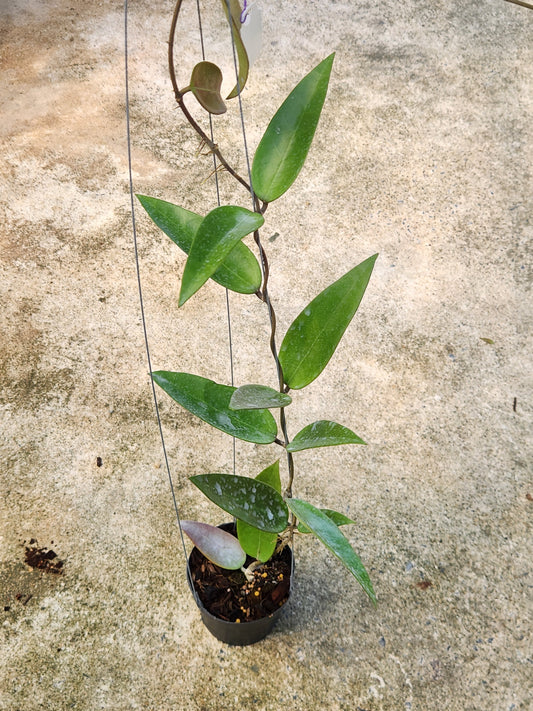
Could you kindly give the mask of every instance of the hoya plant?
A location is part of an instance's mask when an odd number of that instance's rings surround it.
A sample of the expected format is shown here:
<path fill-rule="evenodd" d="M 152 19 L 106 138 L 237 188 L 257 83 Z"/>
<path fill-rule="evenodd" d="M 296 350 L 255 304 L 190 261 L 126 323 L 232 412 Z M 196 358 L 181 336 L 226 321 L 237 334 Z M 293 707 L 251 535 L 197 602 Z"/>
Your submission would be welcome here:
<path fill-rule="evenodd" d="M 157 385 L 178 404 L 208 424 L 235 438 L 260 445 L 278 445 L 281 456 L 261 471 L 242 476 L 231 473 L 194 473 L 189 480 L 200 492 L 235 519 L 237 536 L 202 522 L 182 521 L 182 528 L 205 557 L 223 569 L 242 570 L 247 577 L 291 541 L 295 534 L 315 535 L 351 573 L 374 603 L 375 595 L 368 573 L 340 527 L 354 522 L 345 515 L 294 496 L 297 454 L 307 449 L 365 443 L 350 428 L 330 420 L 312 421 L 293 436 L 288 436 L 291 393 L 305 388 L 323 372 L 357 311 L 367 287 L 377 254 L 351 267 L 313 299 L 294 319 L 277 348 L 273 299 L 269 292 L 269 263 L 260 236 L 269 203 L 281 198 L 296 180 L 308 155 L 326 96 L 334 55 L 327 56 L 296 85 L 269 123 L 253 155 L 250 172 L 244 179 L 189 112 L 184 97 L 192 95 L 212 117 L 227 110 L 221 94 L 222 73 L 216 64 L 203 60 L 193 68 L 188 85 L 180 89 L 176 76 L 173 48 L 176 24 L 182 0 L 175 7 L 169 42 L 169 69 L 176 100 L 185 117 L 218 162 L 248 192 L 244 196 L 251 209 L 238 205 L 218 205 L 205 216 L 158 198 L 138 195 L 139 200 L 153 222 L 187 255 L 180 286 L 178 306 L 182 308 L 210 278 L 229 290 L 245 295 L 265 308 L 271 325 L 270 346 L 273 361 L 259 364 L 256 371 L 266 373 L 274 367 L 278 382 L 277 390 L 260 383 L 242 383 L 238 388 L 191 373 L 159 370 L 150 374 Z M 242 6 L 237 0 L 220 0 L 231 29 L 237 60 L 236 85 L 227 98 L 238 97 L 248 79 L 249 53 L 245 30 L 249 20 L 246 0 Z M 290 293 L 276 294 L 276 304 L 288 305 Z M 253 561 L 244 567 L 248 555 Z"/>

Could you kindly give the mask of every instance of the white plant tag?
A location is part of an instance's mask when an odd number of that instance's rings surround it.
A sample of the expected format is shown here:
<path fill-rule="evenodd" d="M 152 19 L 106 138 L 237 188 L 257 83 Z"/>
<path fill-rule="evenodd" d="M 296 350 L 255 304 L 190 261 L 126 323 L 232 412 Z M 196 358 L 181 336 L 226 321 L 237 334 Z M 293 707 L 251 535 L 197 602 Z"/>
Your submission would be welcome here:
<path fill-rule="evenodd" d="M 261 49 L 262 31 L 262 19 L 261 10 L 253 0 L 243 0 L 244 4 L 240 18 L 241 24 L 241 38 L 247 53 L 250 66 L 252 65 L 259 54 Z"/>

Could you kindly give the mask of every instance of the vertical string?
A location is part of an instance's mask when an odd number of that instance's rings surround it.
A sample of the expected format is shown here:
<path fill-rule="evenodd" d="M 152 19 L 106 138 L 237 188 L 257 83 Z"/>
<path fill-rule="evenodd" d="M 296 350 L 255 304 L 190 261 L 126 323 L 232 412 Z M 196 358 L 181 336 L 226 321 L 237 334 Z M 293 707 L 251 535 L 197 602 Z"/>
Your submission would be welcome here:
<path fill-rule="evenodd" d="M 256 200 L 253 188 L 250 159 L 245 126 L 244 113 L 242 103 L 241 88 L 239 78 L 238 62 L 234 34 L 233 24 L 230 22 L 234 69 L 238 91 L 237 95 L 238 99 L 242 138 L 246 161 L 252 206 L 252 210 L 255 210 Z M 256 241 L 259 251 L 264 281 L 264 296 L 268 311 L 271 327 L 273 327 L 275 322 L 272 306 L 266 285 L 267 266 L 265 262 L 265 255 L 260 240 L 258 230 L 256 233 Z M 281 373 L 279 360 L 276 354 L 277 352 L 274 335 L 273 334 L 272 339 L 273 352 L 276 363 L 277 372 L 281 382 Z M 229 0 L 226 0 L 227 10 L 230 17 L 230 7 Z"/>
<path fill-rule="evenodd" d="M 132 228 L 136 273 L 142 325 L 146 355 L 149 373 L 152 373 L 151 359 L 144 304 L 143 293 L 140 273 L 140 269 L 136 223 L 132 168 L 130 119 L 128 49 L 128 0 L 124 0 L 124 55 L 125 77 L 125 94 L 127 141 L 128 172 L 129 180 L 130 205 L 132 224 Z M 150 377 L 152 395 L 160 437 L 163 454 L 175 512 L 185 559 L 187 562 L 188 559 L 176 496 L 171 473 L 156 394 L 154 380 Z"/>
<path fill-rule="evenodd" d="M 238 103 L 239 103 L 239 110 L 241 125 L 241 131 L 243 139 L 243 145 L 245 153 L 250 191 L 253 209 L 255 208 L 255 196 L 253 190 L 252 181 L 250 160 L 246 134 L 243 109 L 242 105 L 241 88 L 239 78 L 238 65 L 235 41 L 233 25 L 230 20 L 230 26 L 232 47 L 234 68 L 236 78 Z M 229 0 L 226 1 L 228 15 L 231 19 L 231 13 Z"/>
<path fill-rule="evenodd" d="M 231 386 L 234 386 L 234 365 L 232 335 L 229 291 L 226 287 L 225 293 L 226 299 L 226 313 L 228 328 L 228 340 L 230 364 L 230 376 Z M 196 0 L 199 30 L 200 34 L 201 49 L 203 62 L 206 58 L 200 5 L 200 0 Z M 216 155 L 212 153 L 216 189 L 217 201 L 217 206 L 221 205 L 219 180 L 217 167 L 218 168 Z M 232 437 L 233 474 L 236 475 L 236 438 Z M 209 113 L 209 125 L 211 142 L 214 143 L 214 136 L 213 121 L 211 113 Z"/>
<path fill-rule="evenodd" d="M 252 205 L 252 210 L 255 210 L 256 200 L 253 187 L 249 152 L 247 140 L 239 76 L 238 62 L 233 24 L 230 20 L 231 41 L 232 45 L 234 69 L 238 92 L 237 92 L 241 125 L 241 129 L 246 160 Z M 275 318 L 267 287 L 265 282 L 264 291 L 264 297 L 266 302 L 272 333 L 271 340 L 272 350 L 276 364 L 277 372 L 281 384 L 281 367 L 277 353 L 276 343 L 274 334 L 275 330 Z M 265 258 L 258 231 L 256 233 L 256 242 L 259 249 L 262 270 L 264 279 L 267 272 L 267 266 L 265 262 Z M 282 407 L 280 417 L 280 422 L 286 437 L 285 421 Z M 287 451 L 288 468 L 290 473 L 292 466 L 292 457 L 291 453 Z M 230 4 L 230 0 L 225 0 L 226 2 L 228 17 L 231 17 Z M 291 533 L 291 542 L 293 542 L 293 537 Z"/>

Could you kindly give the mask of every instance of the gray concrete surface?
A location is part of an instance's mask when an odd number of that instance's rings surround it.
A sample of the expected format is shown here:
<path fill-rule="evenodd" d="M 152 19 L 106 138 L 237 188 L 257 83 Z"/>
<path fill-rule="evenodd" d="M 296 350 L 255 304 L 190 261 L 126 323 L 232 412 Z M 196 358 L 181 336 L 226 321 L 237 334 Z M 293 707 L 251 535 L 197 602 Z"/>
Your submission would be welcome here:
<path fill-rule="evenodd" d="M 373 578 L 380 605 L 374 610 L 353 580 L 310 539 L 297 543 L 297 583 L 290 606 L 273 634 L 253 648 L 226 648 L 207 634 L 187 588 L 181 547 L 164 468 L 147 375 L 134 268 L 126 164 L 121 2 L 0 0 L 1 207 L 0 240 L 1 413 L 0 708 L 7 711 L 86 710 L 220 711 L 229 709 L 371 711 L 514 711 L 532 709 L 531 606 L 531 283 L 533 11 L 501 1 L 263 2 L 265 44 L 243 97 L 249 144 L 254 147 L 274 110 L 298 78 L 334 49 L 337 53 L 328 101 L 308 163 L 291 192 L 268 209 L 265 231 L 272 269 L 271 291 L 283 332 L 302 305 L 347 268 L 377 251 L 381 254 L 363 305 L 330 366 L 290 407 L 290 432 L 317 418 L 336 418 L 362 436 L 370 444 L 298 454 L 297 492 L 318 504 L 346 511 L 358 521 L 349 534 Z M 209 159 L 195 156 L 197 141 L 174 105 L 166 70 L 166 40 L 173 2 L 130 2 L 131 109 L 135 189 L 205 212 L 216 204 Z M 224 291 L 210 283 L 177 313 L 177 292 L 184 258 L 139 212 L 140 258 L 154 368 L 181 369 L 229 382 Z M 231 470 L 232 443 L 162 398 L 161 406 L 172 472 L 183 517 L 219 522 L 216 509 L 196 496 L 186 478 L 193 473 Z M 275 379 L 270 360 L 263 375 L 257 364 L 265 353 L 266 313 L 256 299 L 231 295 L 237 382 Z M 216 122 L 216 140 L 244 170 L 236 105 Z M 24 565 L 24 548 L 32 538 L 64 562 L 63 575 L 40 572 Z M 205 3 L 204 17 L 209 59 L 223 58 L 228 46 L 219 37 L 219 3 Z M 252 474 L 271 461 L 277 452 L 238 443 L 237 470 Z M 182 85 L 199 54 L 197 30 L 182 29 Z M 246 197 L 222 176 L 222 199 L 247 205 Z M 195 7 L 188 3 L 183 17 L 195 27 Z"/>

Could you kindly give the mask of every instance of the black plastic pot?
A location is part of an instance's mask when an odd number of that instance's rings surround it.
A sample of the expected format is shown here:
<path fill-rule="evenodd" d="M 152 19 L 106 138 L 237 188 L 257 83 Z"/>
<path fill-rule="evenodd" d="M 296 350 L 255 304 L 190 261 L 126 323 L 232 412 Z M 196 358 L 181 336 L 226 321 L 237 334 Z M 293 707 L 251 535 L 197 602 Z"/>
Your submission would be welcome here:
<path fill-rule="evenodd" d="M 187 580 L 201 614 L 202 622 L 215 638 L 227 644 L 242 646 L 253 644 L 261 640 L 269 634 L 280 617 L 291 595 L 294 567 L 294 561 L 292 551 L 289 547 L 285 547 L 287 561 L 291 568 L 291 577 L 288 597 L 284 604 L 277 609 L 269 616 L 247 622 L 232 622 L 221 619 L 213 615 L 204 607 L 195 590 L 190 572 L 190 561 L 193 554 L 199 552 L 195 547 L 190 555 L 187 566 Z M 233 532 L 235 527 L 232 522 L 218 526 L 223 530 Z"/>

